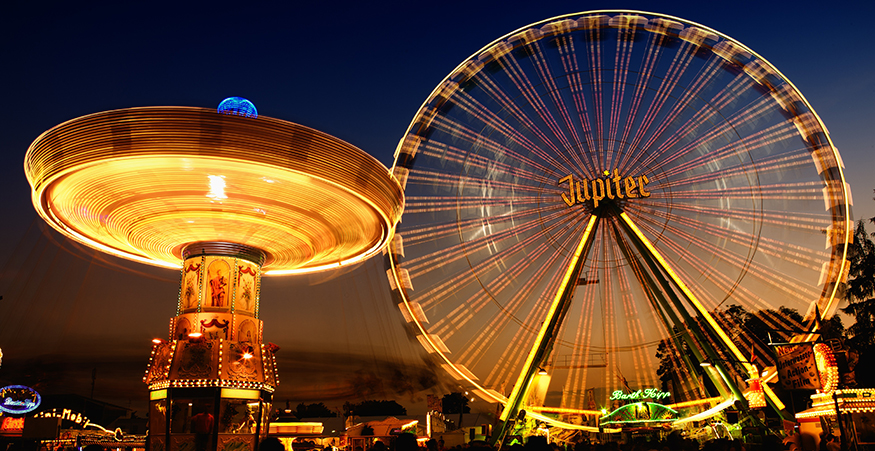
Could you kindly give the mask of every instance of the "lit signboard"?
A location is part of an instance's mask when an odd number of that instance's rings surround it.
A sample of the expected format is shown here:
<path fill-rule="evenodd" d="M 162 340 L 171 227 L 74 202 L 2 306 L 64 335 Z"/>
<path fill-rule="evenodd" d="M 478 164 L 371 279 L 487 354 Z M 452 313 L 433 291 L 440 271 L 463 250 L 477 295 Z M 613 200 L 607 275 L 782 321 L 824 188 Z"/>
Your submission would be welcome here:
<path fill-rule="evenodd" d="M 33 411 L 40 405 L 41 397 L 38 392 L 29 387 L 20 385 L 11 385 L 0 388 L 0 411 L 11 414 L 24 414 Z"/>
<path fill-rule="evenodd" d="M 630 393 L 625 393 L 621 390 L 617 390 L 613 392 L 610 398 L 612 400 L 631 400 L 635 401 L 647 399 L 660 400 L 670 397 L 671 393 L 669 392 L 664 392 L 655 388 L 649 388 L 640 390 Z"/>
<path fill-rule="evenodd" d="M 84 427 L 89 423 L 89 419 L 80 413 L 73 411 L 70 409 L 53 409 L 50 411 L 42 411 L 34 416 L 38 418 L 48 418 L 52 417 L 70 421 L 76 424 Z"/>

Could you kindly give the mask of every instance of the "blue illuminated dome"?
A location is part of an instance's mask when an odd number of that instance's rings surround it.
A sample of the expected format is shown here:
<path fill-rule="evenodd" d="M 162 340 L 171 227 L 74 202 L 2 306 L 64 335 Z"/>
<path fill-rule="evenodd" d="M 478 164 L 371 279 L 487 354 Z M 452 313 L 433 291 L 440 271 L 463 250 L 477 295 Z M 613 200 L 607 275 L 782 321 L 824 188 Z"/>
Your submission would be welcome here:
<path fill-rule="evenodd" d="M 258 116 L 257 109 L 251 101 L 241 97 L 228 97 L 221 102 L 216 111 L 221 114 L 232 115 L 236 115 L 255 118 Z"/>

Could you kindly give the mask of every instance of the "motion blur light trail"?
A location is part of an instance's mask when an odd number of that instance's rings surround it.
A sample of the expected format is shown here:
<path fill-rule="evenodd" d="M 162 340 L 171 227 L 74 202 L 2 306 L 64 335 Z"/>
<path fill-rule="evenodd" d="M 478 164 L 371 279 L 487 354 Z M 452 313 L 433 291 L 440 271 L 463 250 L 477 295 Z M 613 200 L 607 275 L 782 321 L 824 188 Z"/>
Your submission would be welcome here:
<path fill-rule="evenodd" d="M 367 176 L 387 171 L 378 161 L 347 143 L 310 128 L 273 118 L 225 115 L 209 109 L 180 107 L 145 107 L 102 112 L 70 120 L 40 135 L 31 146 L 24 167 L 32 188 L 33 203 L 41 217 L 66 236 L 101 251 L 132 260 L 165 267 L 179 268 L 184 245 L 200 241 L 244 242 L 265 252 L 265 272 L 281 274 L 311 272 L 361 261 L 378 252 L 391 234 L 393 225 L 403 207 L 399 185 L 389 177 Z"/>

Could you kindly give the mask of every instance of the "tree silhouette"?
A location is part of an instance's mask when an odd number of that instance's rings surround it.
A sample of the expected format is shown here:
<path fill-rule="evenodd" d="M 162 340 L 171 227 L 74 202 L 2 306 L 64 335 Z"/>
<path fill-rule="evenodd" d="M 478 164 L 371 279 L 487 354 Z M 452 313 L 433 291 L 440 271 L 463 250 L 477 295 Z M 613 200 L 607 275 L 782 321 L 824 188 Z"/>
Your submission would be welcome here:
<path fill-rule="evenodd" d="M 301 403 L 296 406 L 295 416 L 298 418 L 314 418 L 337 417 L 336 413 L 327 407 L 324 403 L 320 402 L 320 403 L 307 404 Z"/>
<path fill-rule="evenodd" d="M 870 352 L 875 344 L 875 245 L 867 232 L 863 221 L 859 221 L 855 230 L 853 242 L 849 246 L 849 255 L 850 267 L 848 281 L 845 293 L 845 298 L 850 304 L 841 310 L 854 317 L 857 322 L 848 328 L 848 345 L 863 354 Z"/>
<path fill-rule="evenodd" d="M 455 392 L 442 396 L 442 410 L 444 414 L 465 413 L 470 413 L 470 408 L 468 404 L 469 400 L 466 396 L 461 393 Z"/>
<path fill-rule="evenodd" d="M 459 413 L 459 422 L 458 427 L 462 426 L 463 413 L 470 413 L 470 408 L 468 404 L 469 400 L 465 394 L 455 392 L 442 396 L 442 412 L 445 414 L 450 414 Z"/>
<path fill-rule="evenodd" d="M 854 317 L 856 322 L 848 328 L 846 343 L 851 350 L 848 360 L 854 376 L 848 381 L 864 388 L 875 385 L 875 245 L 867 232 L 863 221 L 859 221 L 855 229 L 853 241 L 849 246 L 848 259 L 850 263 L 849 274 L 844 296 L 849 303 L 842 311 Z M 875 222 L 875 217 L 869 220 Z"/>

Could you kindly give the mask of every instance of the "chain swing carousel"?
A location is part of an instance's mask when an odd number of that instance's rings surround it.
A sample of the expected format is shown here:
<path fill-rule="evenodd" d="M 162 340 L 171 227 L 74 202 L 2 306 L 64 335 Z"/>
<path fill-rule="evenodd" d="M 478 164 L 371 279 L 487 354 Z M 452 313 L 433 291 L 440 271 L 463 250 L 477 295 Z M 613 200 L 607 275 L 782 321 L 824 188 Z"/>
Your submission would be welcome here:
<path fill-rule="evenodd" d="M 381 251 L 390 238 L 403 208 L 403 193 L 398 182 L 381 163 L 358 148 L 317 130 L 282 120 L 260 116 L 251 101 L 234 96 L 222 102 L 218 109 L 183 107 L 140 107 L 100 112 L 73 119 L 44 132 L 32 143 L 25 157 L 25 171 L 32 188 L 33 205 L 44 220 L 66 237 L 111 255 L 143 263 L 179 270 L 181 282 L 175 315 L 170 321 L 168 339 L 155 339 L 145 379 L 150 391 L 150 450 L 208 449 L 213 450 L 254 450 L 266 433 L 273 392 L 278 383 L 274 354 L 278 348 L 265 340 L 259 314 L 261 277 L 321 271 L 357 263 Z"/>

